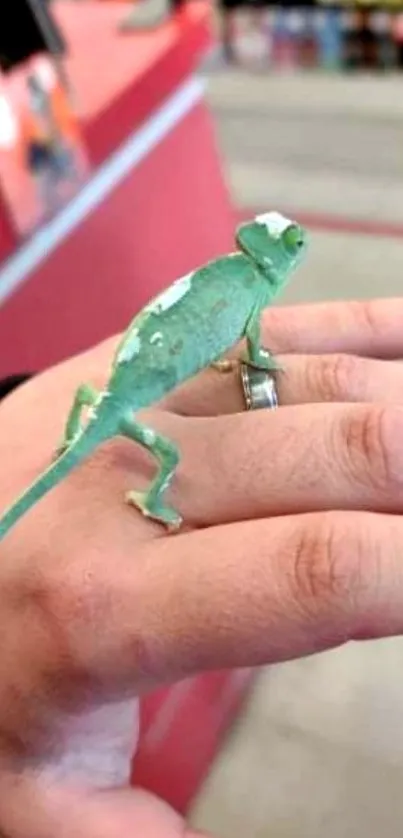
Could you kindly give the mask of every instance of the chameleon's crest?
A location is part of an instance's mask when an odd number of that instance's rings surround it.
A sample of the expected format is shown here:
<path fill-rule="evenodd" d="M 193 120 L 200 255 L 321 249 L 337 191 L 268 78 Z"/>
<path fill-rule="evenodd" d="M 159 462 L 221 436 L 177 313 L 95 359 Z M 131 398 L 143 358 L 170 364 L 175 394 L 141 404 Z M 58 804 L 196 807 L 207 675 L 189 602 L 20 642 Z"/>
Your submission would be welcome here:
<path fill-rule="evenodd" d="M 241 225 L 238 229 L 236 235 L 236 241 L 241 250 L 248 255 L 272 284 L 280 286 L 286 282 L 288 275 L 302 259 L 306 248 L 306 234 L 302 227 L 276 212 L 270 212 L 258 216 L 252 221 Z"/>

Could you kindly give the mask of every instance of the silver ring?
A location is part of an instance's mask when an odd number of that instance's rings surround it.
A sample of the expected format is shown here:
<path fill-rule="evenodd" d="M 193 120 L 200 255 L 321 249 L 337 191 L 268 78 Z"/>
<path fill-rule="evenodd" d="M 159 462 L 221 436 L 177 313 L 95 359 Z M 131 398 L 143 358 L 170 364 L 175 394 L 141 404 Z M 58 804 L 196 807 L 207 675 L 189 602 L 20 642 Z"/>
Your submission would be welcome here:
<path fill-rule="evenodd" d="M 274 375 L 268 371 L 258 369 L 243 363 L 241 365 L 241 381 L 247 410 L 253 410 L 266 408 L 273 409 L 279 407 L 278 397 Z"/>

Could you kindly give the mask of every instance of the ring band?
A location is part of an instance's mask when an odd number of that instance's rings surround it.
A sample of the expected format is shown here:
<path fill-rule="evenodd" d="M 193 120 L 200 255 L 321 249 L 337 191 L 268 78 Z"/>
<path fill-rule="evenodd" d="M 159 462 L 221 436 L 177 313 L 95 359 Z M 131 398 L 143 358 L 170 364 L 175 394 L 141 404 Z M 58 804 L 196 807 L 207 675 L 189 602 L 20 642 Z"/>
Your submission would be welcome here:
<path fill-rule="evenodd" d="M 242 386 L 247 410 L 253 410 L 266 408 L 273 409 L 279 407 L 278 397 L 274 375 L 268 371 L 255 368 L 242 363 L 240 369 Z"/>

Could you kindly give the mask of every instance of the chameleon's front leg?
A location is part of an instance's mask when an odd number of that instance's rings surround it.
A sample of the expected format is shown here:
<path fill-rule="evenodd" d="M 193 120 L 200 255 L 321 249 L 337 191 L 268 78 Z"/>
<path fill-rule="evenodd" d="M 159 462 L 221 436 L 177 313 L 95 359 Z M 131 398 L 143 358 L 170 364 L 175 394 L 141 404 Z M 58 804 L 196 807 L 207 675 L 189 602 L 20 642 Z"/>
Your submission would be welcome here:
<path fill-rule="evenodd" d="M 261 370 L 272 371 L 280 371 L 281 367 L 277 362 L 273 355 L 265 348 L 261 347 L 260 311 L 251 317 L 246 327 L 245 334 L 247 346 L 247 352 L 243 359 L 247 364 Z"/>
<path fill-rule="evenodd" d="M 172 508 L 163 504 L 163 495 L 168 488 L 173 477 L 179 461 L 179 452 L 176 446 L 171 441 L 154 431 L 143 426 L 130 417 L 126 417 L 121 421 L 120 432 L 128 438 L 140 444 L 155 456 L 159 464 L 159 469 L 148 490 L 144 492 L 136 491 L 127 492 L 126 498 L 127 502 L 137 507 L 145 516 L 164 523 L 170 531 L 178 530 L 182 522 L 181 516 Z"/>
<path fill-rule="evenodd" d="M 280 371 L 281 367 L 269 351 L 261 346 L 260 335 L 260 312 L 256 315 L 252 315 L 245 329 L 245 334 L 247 346 L 246 353 L 243 353 L 240 359 L 225 359 L 214 362 L 209 366 L 221 372 L 231 372 L 238 367 L 242 361 L 249 365 L 261 370 L 274 371 Z"/>
<path fill-rule="evenodd" d="M 74 440 L 81 429 L 81 416 L 84 407 L 93 407 L 100 394 L 95 388 L 88 384 L 84 384 L 78 387 L 66 424 L 63 439 L 56 452 L 56 456 L 60 456 L 69 446 Z"/>

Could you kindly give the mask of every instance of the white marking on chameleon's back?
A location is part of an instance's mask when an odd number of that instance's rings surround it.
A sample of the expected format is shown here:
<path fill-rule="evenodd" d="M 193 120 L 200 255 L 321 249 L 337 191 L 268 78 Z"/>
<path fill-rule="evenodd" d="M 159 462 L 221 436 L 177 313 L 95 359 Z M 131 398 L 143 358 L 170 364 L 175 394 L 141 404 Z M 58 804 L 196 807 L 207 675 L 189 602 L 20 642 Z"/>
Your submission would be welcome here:
<path fill-rule="evenodd" d="M 262 214 L 255 217 L 255 222 L 264 225 L 267 229 L 270 235 L 278 239 L 284 231 L 294 224 L 294 222 L 277 212 L 270 212 L 268 213 Z"/>
<path fill-rule="evenodd" d="M 177 280 L 153 300 L 144 307 L 140 316 L 154 314 L 158 315 L 167 310 L 184 297 L 186 293 L 190 290 L 193 276 L 195 272 L 192 272 Z M 141 327 L 139 323 L 139 328 L 133 328 L 124 340 L 116 358 L 117 363 L 130 363 L 140 351 L 141 345 L 140 333 Z M 150 339 L 150 344 L 155 340 L 162 341 L 163 337 L 161 332 L 155 332 Z"/>
<path fill-rule="evenodd" d="M 190 289 L 194 270 L 192 272 L 177 280 L 146 306 L 144 310 L 148 313 L 160 314 L 170 308 L 182 298 Z"/>
<path fill-rule="evenodd" d="M 155 344 L 160 347 L 163 343 L 163 336 L 162 332 L 157 331 L 151 336 L 149 340 L 150 344 Z"/>
<path fill-rule="evenodd" d="M 119 363 L 124 362 L 129 362 L 139 353 L 141 346 L 141 341 L 138 332 L 139 330 L 136 328 L 127 336 L 122 345 L 119 351 L 117 356 L 117 360 Z"/>

